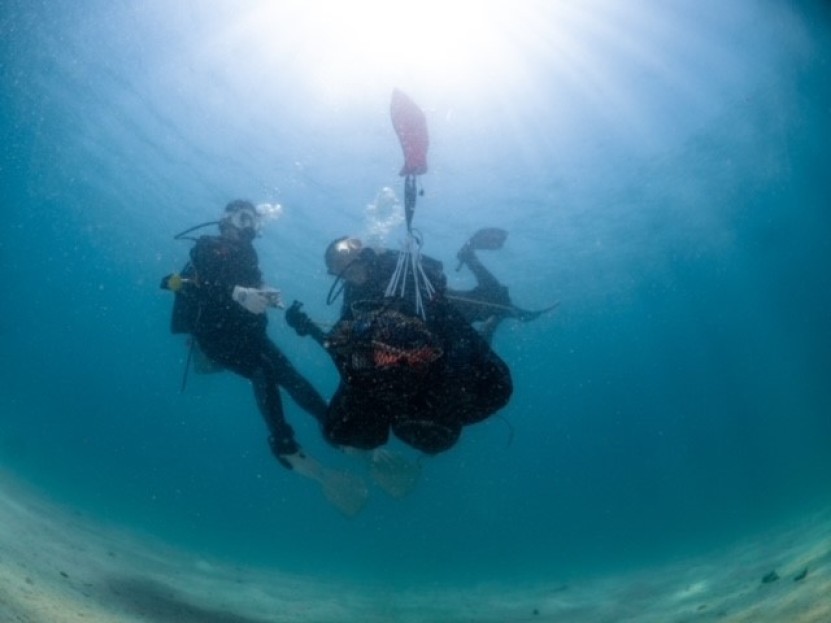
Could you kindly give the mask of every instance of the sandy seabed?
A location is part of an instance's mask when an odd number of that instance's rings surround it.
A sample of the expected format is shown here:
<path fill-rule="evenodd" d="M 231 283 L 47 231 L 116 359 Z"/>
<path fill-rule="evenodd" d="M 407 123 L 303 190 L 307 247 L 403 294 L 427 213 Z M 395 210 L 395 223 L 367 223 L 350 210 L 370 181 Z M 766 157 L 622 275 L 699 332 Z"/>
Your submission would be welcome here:
<path fill-rule="evenodd" d="M 32 492 L 26 485 L 0 469 L 0 623 L 139 622 L 175 623 L 382 622 L 541 622 L 602 623 L 624 622 L 831 623 L 831 510 L 805 517 L 803 521 L 761 534 L 708 557 L 682 560 L 619 575 L 593 578 L 574 583 L 484 584 L 462 588 L 407 591 L 288 575 L 275 570 L 244 567 L 211 561 L 139 534 L 101 523 Z"/>

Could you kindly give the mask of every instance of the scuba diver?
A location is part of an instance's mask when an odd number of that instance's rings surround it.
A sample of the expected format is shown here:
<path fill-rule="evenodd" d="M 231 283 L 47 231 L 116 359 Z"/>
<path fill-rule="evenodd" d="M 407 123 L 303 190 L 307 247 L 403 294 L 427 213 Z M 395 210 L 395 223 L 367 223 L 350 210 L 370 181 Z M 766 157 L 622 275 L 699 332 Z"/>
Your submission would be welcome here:
<path fill-rule="evenodd" d="M 506 405 L 512 393 L 512 379 L 507 365 L 445 296 L 446 280 L 440 261 L 420 255 L 410 266 L 416 276 L 411 284 L 395 278 L 412 258 L 406 252 L 366 248 L 358 238 L 342 237 L 332 242 L 324 252 L 328 272 L 336 278 L 329 295 L 329 304 L 343 293 L 340 319 L 327 334 L 302 311 L 302 303 L 295 301 L 286 312 L 286 321 L 300 336 L 310 335 L 330 353 L 341 380 L 328 408 L 323 427 L 325 438 L 332 443 L 367 450 L 386 444 L 391 431 L 398 439 L 427 454 L 436 454 L 452 447 L 459 439 L 463 426 L 479 423 Z"/>
<path fill-rule="evenodd" d="M 284 416 L 280 388 L 286 390 L 296 403 L 322 425 L 326 422 L 327 403 L 315 389 L 294 367 L 267 335 L 267 308 L 283 308 L 279 290 L 264 286 L 253 241 L 262 227 L 263 217 L 250 201 L 236 200 L 228 203 L 220 219 L 191 228 L 177 235 L 175 239 L 186 239 L 196 241 L 190 252 L 190 260 L 180 274 L 167 275 L 160 286 L 176 293 L 171 326 L 173 333 L 191 334 L 191 350 L 187 359 L 205 360 L 215 368 L 229 370 L 251 381 L 256 402 L 268 428 L 268 442 L 272 453 L 283 466 L 319 482 L 329 500 L 349 516 L 357 513 L 366 501 L 367 492 L 363 482 L 347 474 L 326 469 L 302 450 Z M 197 238 L 185 237 L 188 233 L 209 225 L 218 225 L 219 235 L 202 235 Z"/>
<path fill-rule="evenodd" d="M 428 133 L 425 113 L 404 93 L 394 88 L 390 104 L 391 121 L 403 151 L 404 209 L 407 237 L 400 251 L 366 248 L 358 238 L 342 236 L 329 244 L 323 256 L 329 273 L 336 277 L 326 302 L 330 304 L 343 293 L 340 319 L 327 334 L 310 319 L 296 300 L 286 312 L 286 321 L 300 336 L 310 335 L 328 351 L 339 373 L 340 383 L 330 402 L 323 427 L 325 438 L 333 444 L 366 450 L 376 449 L 388 441 L 390 433 L 410 446 L 430 455 L 450 449 L 458 441 L 463 427 L 484 420 L 507 404 L 513 391 L 510 369 L 447 297 L 446 279 L 440 261 L 421 255 L 422 237 L 412 225 L 419 190 L 417 178 L 427 172 Z"/>
<path fill-rule="evenodd" d="M 470 324 L 479 324 L 481 334 L 489 345 L 498 326 L 505 318 L 514 318 L 524 322 L 532 321 L 542 314 L 557 308 L 557 304 L 538 310 L 527 310 L 514 305 L 509 295 L 508 288 L 500 283 L 496 278 L 481 262 L 476 254 L 476 250 L 494 250 L 501 249 L 508 234 L 505 230 L 497 228 L 483 228 L 474 233 L 457 254 L 458 264 L 456 270 L 459 271 L 463 265 L 467 265 L 476 279 L 476 286 L 468 291 L 448 289 L 446 296 Z"/>

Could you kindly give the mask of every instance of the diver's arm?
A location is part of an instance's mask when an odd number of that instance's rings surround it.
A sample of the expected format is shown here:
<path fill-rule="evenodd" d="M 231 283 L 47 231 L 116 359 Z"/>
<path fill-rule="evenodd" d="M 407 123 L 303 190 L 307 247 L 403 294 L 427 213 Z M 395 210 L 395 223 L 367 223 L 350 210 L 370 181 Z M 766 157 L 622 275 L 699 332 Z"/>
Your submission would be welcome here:
<path fill-rule="evenodd" d="M 286 323 L 300 336 L 310 336 L 325 349 L 326 347 L 327 334 L 317 325 L 316 325 L 302 309 L 303 304 L 295 300 L 285 313 Z"/>

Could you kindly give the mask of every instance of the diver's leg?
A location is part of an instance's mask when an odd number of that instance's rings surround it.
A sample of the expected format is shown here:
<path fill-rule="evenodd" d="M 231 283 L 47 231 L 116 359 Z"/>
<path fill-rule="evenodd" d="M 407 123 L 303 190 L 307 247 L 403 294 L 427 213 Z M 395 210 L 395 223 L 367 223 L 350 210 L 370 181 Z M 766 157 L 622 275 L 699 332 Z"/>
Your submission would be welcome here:
<path fill-rule="evenodd" d="M 272 451 L 279 460 L 282 455 L 294 454 L 300 449 L 294 438 L 294 432 L 292 428 L 285 420 L 281 398 L 273 369 L 265 358 L 263 364 L 255 369 L 251 376 L 251 381 L 258 407 L 265 421 L 270 434 L 268 440 Z"/>
<path fill-rule="evenodd" d="M 264 355 L 269 361 L 275 372 L 276 383 L 285 388 L 294 401 L 304 410 L 316 418 L 321 425 L 325 422 L 327 407 L 326 402 L 309 381 L 298 372 L 283 353 L 269 340 L 266 345 Z"/>
<path fill-rule="evenodd" d="M 457 255 L 458 259 L 469 267 L 475 278 L 479 287 L 485 290 L 495 290 L 503 287 L 496 278 L 481 262 L 472 246 L 466 243 L 462 248 Z"/>
<path fill-rule="evenodd" d="M 464 315 L 468 322 L 484 322 L 483 336 L 489 344 L 498 325 L 506 317 L 513 316 L 515 308 L 510 299 L 508 288 L 502 285 L 490 271 L 481 263 L 471 246 L 465 246 L 459 253 L 459 257 L 469 266 L 477 281 L 477 286 L 472 290 L 466 293 L 451 293 L 451 299 L 454 295 L 466 300 L 462 301 L 457 299 L 454 303 Z"/>

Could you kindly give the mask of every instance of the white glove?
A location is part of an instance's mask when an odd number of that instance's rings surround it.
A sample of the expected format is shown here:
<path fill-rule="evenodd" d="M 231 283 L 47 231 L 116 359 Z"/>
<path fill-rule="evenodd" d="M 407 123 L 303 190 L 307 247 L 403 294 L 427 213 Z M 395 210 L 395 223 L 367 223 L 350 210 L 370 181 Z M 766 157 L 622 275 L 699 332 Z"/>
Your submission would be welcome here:
<path fill-rule="evenodd" d="M 263 314 L 268 307 L 283 307 L 280 291 L 273 288 L 251 288 L 235 286 L 232 292 L 232 299 L 238 303 L 250 312 L 256 314 Z"/>

